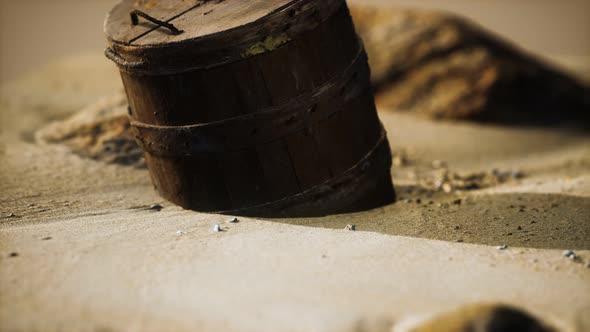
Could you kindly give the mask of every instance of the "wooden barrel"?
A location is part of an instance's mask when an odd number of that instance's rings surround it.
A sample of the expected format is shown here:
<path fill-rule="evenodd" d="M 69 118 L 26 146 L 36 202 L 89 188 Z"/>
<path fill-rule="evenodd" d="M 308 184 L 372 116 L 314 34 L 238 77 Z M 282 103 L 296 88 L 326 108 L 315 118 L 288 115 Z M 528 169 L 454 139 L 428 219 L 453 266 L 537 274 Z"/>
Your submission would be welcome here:
<path fill-rule="evenodd" d="M 105 30 L 110 45 L 104 53 L 119 66 L 129 103 L 129 113 L 136 136 L 144 151 L 153 184 L 163 197 L 185 208 L 200 211 L 271 217 L 312 216 L 369 209 L 393 202 L 395 197 L 390 175 L 391 155 L 385 132 L 379 121 L 369 83 L 370 75 L 366 54 L 356 34 L 345 0 L 124 0 L 112 9 L 105 22 Z"/>

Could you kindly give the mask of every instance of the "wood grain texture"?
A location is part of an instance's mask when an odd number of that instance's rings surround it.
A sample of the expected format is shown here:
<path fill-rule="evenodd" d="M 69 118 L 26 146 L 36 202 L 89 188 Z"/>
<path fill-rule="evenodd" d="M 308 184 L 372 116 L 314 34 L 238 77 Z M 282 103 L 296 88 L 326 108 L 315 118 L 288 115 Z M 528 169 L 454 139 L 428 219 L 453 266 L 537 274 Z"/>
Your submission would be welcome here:
<path fill-rule="evenodd" d="M 370 74 L 366 54 L 356 34 L 346 3 L 341 0 L 319 1 L 293 1 L 284 6 L 285 1 L 236 2 L 227 0 L 200 2 L 173 21 L 190 25 L 183 34 L 173 36 L 154 30 L 140 37 L 128 35 L 132 43 L 110 38 L 113 55 L 124 59 L 119 64 L 130 108 L 131 124 L 146 154 L 146 161 L 156 188 L 162 196 L 183 207 L 202 211 L 273 216 L 311 216 L 373 208 L 394 201 L 395 197 L 390 176 L 391 157 L 388 143 L 378 119 L 370 86 Z M 114 19 L 107 23 L 107 33 L 123 21 Z M 120 4 L 111 17 L 124 17 Z M 215 24 L 203 26 L 219 14 Z"/>

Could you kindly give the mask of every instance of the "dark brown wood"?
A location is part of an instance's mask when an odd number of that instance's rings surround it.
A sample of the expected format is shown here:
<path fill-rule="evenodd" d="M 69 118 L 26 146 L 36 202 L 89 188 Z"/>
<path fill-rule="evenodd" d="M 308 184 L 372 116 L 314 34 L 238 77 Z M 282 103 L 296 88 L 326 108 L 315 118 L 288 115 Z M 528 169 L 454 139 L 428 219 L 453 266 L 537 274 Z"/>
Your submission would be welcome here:
<path fill-rule="evenodd" d="M 129 101 L 131 121 L 138 141 L 146 153 L 146 161 L 156 188 L 167 199 L 186 208 L 202 211 L 271 216 L 319 215 L 371 208 L 392 202 L 395 197 L 390 176 L 391 157 L 386 137 L 378 119 L 369 83 L 370 75 L 365 52 L 357 36 L 344 0 L 256 1 L 229 0 L 197 1 L 167 0 L 150 9 L 147 2 L 126 0 L 114 8 L 107 18 L 104 28 L 111 44 L 106 55 L 118 64 Z M 128 14 L 136 9 L 145 12 L 152 20 L 132 25 Z M 161 20 L 184 32 L 174 35 L 170 27 L 161 27 Z"/>

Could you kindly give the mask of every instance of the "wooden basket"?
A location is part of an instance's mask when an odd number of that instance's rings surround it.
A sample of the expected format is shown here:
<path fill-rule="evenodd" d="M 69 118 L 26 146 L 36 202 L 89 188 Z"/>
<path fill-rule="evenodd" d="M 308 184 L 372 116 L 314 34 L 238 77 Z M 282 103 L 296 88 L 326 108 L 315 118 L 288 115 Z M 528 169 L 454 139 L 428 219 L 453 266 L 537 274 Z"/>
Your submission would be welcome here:
<path fill-rule="evenodd" d="M 112 9 L 105 22 L 105 31 L 110 44 L 105 54 L 119 66 L 129 103 L 129 115 L 138 141 L 143 148 L 154 186 L 164 198 L 185 208 L 201 211 L 245 215 L 278 217 L 313 216 L 369 209 L 393 202 L 395 197 L 390 175 L 391 155 L 385 132 L 378 119 L 369 82 L 370 74 L 366 54 L 357 36 L 345 0 L 218 0 L 200 1 L 166 0 L 158 1 L 124 0 Z"/>

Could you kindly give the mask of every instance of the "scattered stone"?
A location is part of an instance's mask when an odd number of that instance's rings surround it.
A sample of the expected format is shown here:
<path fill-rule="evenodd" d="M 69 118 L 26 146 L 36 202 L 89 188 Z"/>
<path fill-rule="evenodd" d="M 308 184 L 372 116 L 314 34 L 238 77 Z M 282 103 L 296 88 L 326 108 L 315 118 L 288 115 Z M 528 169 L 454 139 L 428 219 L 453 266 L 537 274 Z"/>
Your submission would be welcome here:
<path fill-rule="evenodd" d="M 176 234 L 181 235 L 187 234 L 185 233 L 187 232 L 180 230 L 178 230 L 176 233 Z"/>
<path fill-rule="evenodd" d="M 525 212 L 525 208 L 521 207 L 519 208 L 519 212 Z"/>
<path fill-rule="evenodd" d="M 434 201 L 430 200 L 428 203 L 428 205 L 433 205 L 434 203 Z"/>
<path fill-rule="evenodd" d="M 462 201 L 460 198 L 455 200 L 454 199 L 453 204 L 457 205 L 461 205 Z"/>
<path fill-rule="evenodd" d="M 447 167 L 447 163 L 444 161 L 438 160 L 434 160 L 432 163 L 432 167 L 436 169 L 445 168 Z"/>
<path fill-rule="evenodd" d="M 522 228 L 523 227 L 519 226 L 518 225 L 517 230 L 522 230 Z"/>
<path fill-rule="evenodd" d="M 10 213 L 6 216 L 9 218 L 15 217 L 15 214 L 14 213 Z"/>
<path fill-rule="evenodd" d="M 411 199 L 406 199 L 405 203 L 406 202 L 407 203 L 411 203 L 414 201 Z"/>
<path fill-rule="evenodd" d="M 456 227 L 455 225 L 453 229 L 456 230 L 460 230 L 460 226 L 456 225 Z"/>
<path fill-rule="evenodd" d="M 458 243 L 461 243 L 465 241 L 463 239 L 459 239 L 455 241 Z"/>
<path fill-rule="evenodd" d="M 510 175 L 513 179 L 520 179 L 524 178 L 524 173 L 520 171 L 516 170 L 518 171 L 512 171 Z"/>
<path fill-rule="evenodd" d="M 352 224 L 348 224 L 350 225 L 347 225 L 344 229 L 348 231 L 356 231 L 356 225 Z"/>
<path fill-rule="evenodd" d="M 394 154 L 392 164 L 396 167 L 404 167 L 408 164 L 408 160 L 406 155 L 404 152 L 401 152 Z"/>
<path fill-rule="evenodd" d="M 423 203 L 422 202 L 420 198 L 418 198 L 417 200 L 416 198 L 416 203 L 419 204 Z"/>
<path fill-rule="evenodd" d="M 442 185 L 442 188 L 445 193 L 451 193 L 453 190 L 453 188 L 451 184 L 447 182 Z"/>
<path fill-rule="evenodd" d="M 437 180 L 434 182 L 434 186 L 436 190 L 441 190 L 442 188 L 443 182 L 439 180 Z"/>
<path fill-rule="evenodd" d="M 152 204 L 151 206 L 150 204 L 149 210 L 160 211 L 163 209 L 163 208 L 164 207 L 159 204 Z"/>
<path fill-rule="evenodd" d="M 498 250 L 504 250 L 508 249 L 508 245 L 504 245 L 506 244 L 498 246 L 495 248 Z"/>
<path fill-rule="evenodd" d="M 9 254 L 9 257 L 17 257 L 20 255 L 16 252 L 13 252 Z"/>
<path fill-rule="evenodd" d="M 563 252 L 563 256 L 571 259 L 575 259 L 576 257 L 575 253 L 573 252 L 575 251 L 570 250 L 566 250 Z"/>
<path fill-rule="evenodd" d="M 215 224 L 217 225 L 214 225 L 213 231 L 216 232 L 221 232 L 222 230 L 220 225 L 219 224 Z"/>
<path fill-rule="evenodd" d="M 236 217 L 233 218 L 228 220 L 227 219 L 227 223 L 238 223 L 239 221 L 240 220 Z"/>
<path fill-rule="evenodd" d="M 47 241 L 45 240 L 50 240 L 53 238 L 50 236 L 46 236 L 48 237 L 43 237 L 41 240 Z"/>

